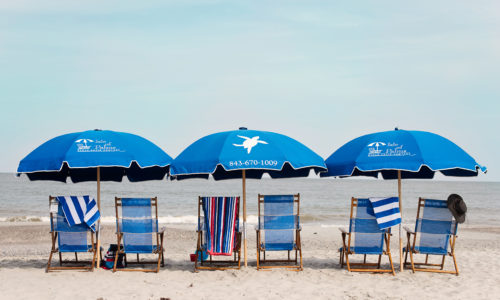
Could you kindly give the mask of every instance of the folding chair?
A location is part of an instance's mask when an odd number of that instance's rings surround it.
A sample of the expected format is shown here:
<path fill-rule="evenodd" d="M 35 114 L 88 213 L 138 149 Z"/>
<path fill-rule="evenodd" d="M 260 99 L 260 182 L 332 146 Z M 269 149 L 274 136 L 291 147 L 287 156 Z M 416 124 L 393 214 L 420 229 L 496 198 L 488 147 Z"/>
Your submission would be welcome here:
<path fill-rule="evenodd" d="M 447 206 L 447 200 L 435 200 L 419 198 L 418 208 L 415 229 L 414 231 L 405 226 L 407 233 L 407 245 L 403 250 L 405 253 L 405 265 L 411 265 L 412 271 L 420 271 L 446 273 L 459 275 L 455 254 L 455 246 L 457 227 L 458 226 Z M 455 270 L 444 270 L 444 263 L 447 255 L 452 256 Z M 433 255 L 442 256 L 441 264 L 429 263 L 429 255 Z M 414 261 L 414 254 L 425 254 L 425 262 L 418 263 Z M 407 262 L 409 252 L 411 263 Z"/>
<path fill-rule="evenodd" d="M 211 270 L 240 269 L 241 263 L 241 232 L 239 232 L 239 223 L 240 197 L 200 197 L 198 199 L 198 226 L 197 235 L 198 235 L 195 265 L 195 273 L 199 270 Z M 233 256 L 232 259 L 220 259 L 224 256 Z M 214 256 L 220 257 L 215 261 Z M 203 212 L 203 217 L 200 213 Z"/>
<path fill-rule="evenodd" d="M 394 268 L 390 251 L 390 228 L 382 230 L 379 227 L 370 202 L 368 199 L 363 199 L 351 198 L 351 205 L 349 231 L 340 228 L 343 243 L 343 247 L 339 248 L 340 254 L 340 264 L 342 269 L 345 263 L 349 271 L 364 272 L 370 272 L 391 273 L 395 276 Z M 381 261 L 382 255 L 387 255 L 389 259 L 390 269 L 381 269 Z M 355 263 L 351 262 L 349 256 L 356 254 L 364 255 L 362 263 Z M 366 259 L 367 255 L 378 255 L 378 263 L 367 263 Z"/>
<path fill-rule="evenodd" d="M 276 268 L 289 268 L 292 270 L 299 271 L 303 270 L 302 254 L 300 233 L 301 229 L 300 222 L 300 195 L 262 195 L 258 194 L 258 215 L 259 213 L 258 225 L 256 229 L 257 237 L 257 269 Z M 266 251 L 287 251 L 287 259 L 266 259 Z M 291 251 L 295 251 L 295 257 L 291 259 L 290 255 Z M 293 265 L 288 264 L 293 263 Z"/>
<path fill-rule="evenodd" d="M 51 207 L 50 215 L 51 237 L 51 250 L 46 268 L 46 272 L 54 270 L 84 270 L 93 271 L 96 258 L 96 248 L 94 235 L 96 234 L 84 223 L 76 225 L 70 226 L 65 217 L 61 206 L 56 197 L 49 196 L 49 207 Z M 83 253 L 92 253 L 92 261 L 83 261 L 78 259 L 78 253 Z M 75 257 L 75 261 L 63 261 L 62 257 L 62 253 L 74 253 Z M 55 267 L 51 265 L 53 255 L 57 253 L 59 254 L 59 266 Z M 63 266 L 63 264 L 71 264 L 71 266 Z M 90 245 L 88 242 L 90 235 Z"/>
<path fill-rule="evenodd" d="M 124 253 L 125 267 L 131 264 L 155 264 L 157 267 L 150 269 L 132 269 L 128 268 L 118 269 L 124 271 L 158 272 L 160 267 L 164 265 L 164 251 L 163 247 L 164 233 L 164 229 L 158 231 L 158 212 L 157 197 L 151 198 L 121 198 L 115 197 L 115 205 L 117 228 L 117 252 L 115 256 L 115 260 L 113 272 L 117 271 L 117 261 L 120 253 Z M 154 254 L 159 256 L 156 261 L 141 261 L 138 254 Z M 137 260 L 134 262 L 127 261 L 127 254 L 136 254 Z"/>

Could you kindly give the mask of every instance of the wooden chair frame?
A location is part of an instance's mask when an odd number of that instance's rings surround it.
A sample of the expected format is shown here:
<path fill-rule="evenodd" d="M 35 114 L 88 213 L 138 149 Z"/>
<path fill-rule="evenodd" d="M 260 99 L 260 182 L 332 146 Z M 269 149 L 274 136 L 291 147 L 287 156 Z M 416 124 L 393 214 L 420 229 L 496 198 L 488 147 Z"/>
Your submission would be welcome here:
<path fill-rule="evenodd" d="M 136 261 L 130 262 L 127 260 L 127 256 L 125 252 L 124 247 L 121 247 L 121 243 L 123 238 L 123 234 L 119 225 L 120 224 L 119 219 L 120 219 L 118 206 L 122 206 L 122 199 L 124 198 L 115 197 L 115 206 L 117 230 L 117 250 L 115 255 L 115 259 L 114 263 L 113 272 L 120 271 L 130 271 L 153 272 L 158 273 L 160 268 L 164 266 L 164 247 L 163 249 L 164 233 L 165 229 L 163 227 L 161 230 L 157 228 L 157 233 L 153 233 L 156 238 L 156 249 L 150 254 L 154 254 L 158 255 L 158 259 L 154 261 L 140 261 L 139 254 L 140 253 L 136 253 Z M 157 268 L 148 269 L 144 268 L 138 269 L 127 269 L 126 267 L 130 264 L 137 264 L 141 265 L 150 264 L 155 264 Z M 153 197 L 155 198 L 151 198 L 151 205 L 154 209 L 156 222 L 158 221 L 158 204 L 157 197 Z M 125 268 L 122 269 L 117 269 L 117 265 L 119 254 L 123 254 L 124 259 L 125 263 Z"/>
<path fill-rule="evenodd" d="M 92 261 L 82 261 L 78 259 L 78 252 L 74 252 L 75 256 L 75 261 L 64 262 L 62 258 L 62 253 L 56 245 L 58 237 L 58 232 L 55 228 L 54 219 L 58 213 L 50 212 L 51 232 L 51 249 L 47 265 L 45 271 L 47 273 L 54 270 L 82 270 L 93 271 L 96 260 L 96 254 L 97 254 L 95 241 L 94 237 L 96 233 L 90 230 L 86 233 L 89 234 L 90 232 L 92 247 L 86 252 L 92 253 Z M 59 266 L 52 266 L 52 256 L 58 252 L 59 258 Z M 49 207 L 52 205 L 59 205 L 57 197 L 49 196 Z M 63 266 L 63 263 L 72 264 L 77 264 L 81 266 Z"/>
<path fill-rule="evenodd" d="M 351 249 L 352 232 L 346 230 L 342 228 L 340 228 L 343 244 L 343 246 L 340 250 L 340 257 L 339 262 L 342 269 L 346 264 L 349 272 L 363 272 L 386 273 L 392 273 L 392 275 L 395 275 L 394 267 L 390 250 L 390 238 L 392 234 L 388 232 L 385 233 L 384 238 L 386 249 L 382 254 L 378 255 L 378 263 L 367 263 L 366 258 L 367 254 L 363 254 L 364 256 L 362 263 L 353 263 L 349 261 L 349 255 L 357 254 L 349 249 Z M 380 269 L 381 265 L 381 261 L 382 255 L 387 255 L 389 259 L 391 269 Z M 350 220 L 352 220 L 355 206 L 357 208 L 358 198 L 353 197 L 351 200 Z M 351 266 L 355 266 L 357 268 L 352 268 Z"/>
<path fill-rule="evenodd" d="M 450 250 L 447 254 L 443 254 L 442 257 L 441 264 L 437 264 L 429 263 L 428 259 L 430 254 L 425 254 L 425 262 L 414 262 L 414 254 L 419 254 L 419 251 L 415 249 L 417 236 L 417 233 L 411 229 L 405 226 L 405 230 L 407 231 L 407 247 L 406 247 L 404 264 L 406 268 L 406 266 L 411 265 L 412 272 L 419 271 L 428 272 L 445 273 L 459 275 L 459 272 L 455 254 L 455 245 L 457 236 L 455 231 L 455 234 L 450 234 L 449 240 Z M 453 257 L 454 266 L 455 270 L 444 270 L 445 259 L 447 255 Z M 421 209 L 424 209 L 425 205 L 425 198 L 419 198 L 419 201 L 417 213 L 417 221 L 419 218 Z M 409 252 L 410 256 L 410 262 L 407 262 L 408 254 Z M 411 239 L 414 242 L 411 245 Z M 419 266 L 418 268 L 414 266 Z"/>
<path fill-rule="evenodd" d="M 294 258 L 290 258 L 290 250 L 288 251 L 288 255 L 287 259 L 266 259 L 266 251 L 265 247 L 261 242 L 261 230 L 257 226 L 256 230 L 257 256 L 257 270 L 265 269 L 278 268 L 286 268 L 293 271 L 303 271 L 303 261 L 301 243 L 301 235 L 300 237 L 301 227 L 295 229 L 295 245 L 294 249 L 293 249 L 295 253 Z M 258 194 L 258 215 L 259 221 L 261 216 L 261 207 L 264 203 L 264 199 L 265 195 Z M 297 208 L 297 216 L 300 216 L 300 193 L 292 195 L 294 196 L 294 205 L 296 202 Z M 277 265 L 274 263 L 293 263 L 296 265 Z M 276 265 L 261 265 L 263 264 L 267 264 L 270 263 Z"/>
<path fill-rule="evenodd" d="M 239 270 L 241 267 L 241 247 L 242 233 L 243 232 L 239 231 L 235 233 L 236 235 L 236 239 L 235 244 L 233 248 L 233 258 L 230 260 L 217 260 L 213 259 L 213 255 L 209 255 L 209 259 L 205 260 L 201 259 L 199 262 L 197 256 L 196 258 L 194 267 L 194 271 L 197 272 L 200 270 L 220 270 L 235 269 Z M 198 228 L 197 233 L 197 243 L 196 254 L 204 252 L 202 248 L 203 242 L 203 231 Z M 198 221 L 201 217 L 201 212 L 203 209 L 203 205 L 202 198 L 204 197 L 198 196 Z M 237 199 L 237 203 L 238 219 L 240 214 L 240 197 L 236 197 Z"/>

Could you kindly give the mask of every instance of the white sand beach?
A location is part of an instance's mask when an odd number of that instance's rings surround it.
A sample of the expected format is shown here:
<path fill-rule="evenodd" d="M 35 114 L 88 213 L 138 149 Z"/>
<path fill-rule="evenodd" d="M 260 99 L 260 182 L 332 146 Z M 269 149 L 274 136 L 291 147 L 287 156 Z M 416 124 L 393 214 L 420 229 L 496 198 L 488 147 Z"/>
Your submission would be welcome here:
<path fill-rule="evenodd" d="M 500 294 L 500 275 L 496 270 L 500 268 L 500 228 L 459 228 L 456 251 L 460 272 L 460 276 L 432 273 L 413 273 L 407 270 L 394 276 L 387 274 L 351 273 L 339 268 L 337 250 L 341 244 L 340 234 L 337 228 L 312 225 L 304 225 L 302 235 L 303 243 L 304 271 L 296 272 L 279 269 L 268 271 L 257 271 L 255 267 L 255 233 L 249 230 L 249 267 L 237 270 L 193 272 L 193 264 L 189 260 L 189 254 L 195 251 L 196 235 L 193 225 L 166 225 L 166 263 L 159 273 L 125 272 L 112 273 L 106 270 L 97 270 L 93 272 L 67 271 L 44 273 L 50 247 L 50 239 L 48 223 L 25 224 L 3 223 L 0 227 L 0 288 L 2 299 L 156 299 L 162 298 L 179 299 L 339 299 L 416 299 L 432 298 L 475 299 L 498 299 Z M 109 225 L 103 228 L 103 243 L 106 250 L 108 244 L 114 242 L 113 227 Z M 398 260 L 396 235 L 393 235 L 392 248 L 394 262 Z M 451 259 L 447 259 L 446 267 L 452 268 Z M 386 264 L 388 259 L 383 258 L 382 262 Z"/>

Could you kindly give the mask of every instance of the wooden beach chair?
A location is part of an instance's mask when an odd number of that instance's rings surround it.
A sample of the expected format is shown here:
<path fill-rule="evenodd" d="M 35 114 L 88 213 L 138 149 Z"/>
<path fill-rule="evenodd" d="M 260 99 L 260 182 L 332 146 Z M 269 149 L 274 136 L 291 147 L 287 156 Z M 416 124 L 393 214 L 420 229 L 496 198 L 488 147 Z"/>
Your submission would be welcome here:
<path fill-rule="evenodd" d="M 259 218 L 256 230 L 257 236 L 257 269 L 280 268 L 289 268 L 290 270 L 301 271 L 303 267 L 301 243 L 301 239 L 300 235 L 301 229 L 299 215 L 300 217 L 300 195 L 262 195 L 258 194 L 258 212 Z M 287 259 L 266 259 L 266 251 L 287 251 Z M 296 252 L 294 258 L 289 255 L 292 251 Z"/>
<path fill-rule="evenodd" d="M 343 247 L 339 248 L 340 254 L 340 264 L 342 269 L 344 265 L 347 265 L 348 271 L 365 272 L 391 273 L 395 276 L 394 268 L 390 251 L 390 239 L 391 235 L 390 228 L 382 230 L 379 227 L 368 199 L 351 198 L 350 222 L 348 231 L 343 228 L 340 228 L 343 243 Z M 387 255 L 389 259 L 390 269 L 381 269 L 381 261 L 382 255 Z M 363 255 L 363 262 L 351 262 L 351 255 L 359 254 Z M 366 259 L 368 255 L 378 255 L 378 259 L 377 263 L 368 263 Z"/>
<path fill-rule="evenodd" d="M 81 224 L 70 226 L 65 218 L 63 210 L 56 197 L 49 196 L 51 236 L 51 250 L 46 268 L 46 272 L 54 270 L 84 270 L 93 271 L 96 259 L 96 255 L 95 234 L 86 224 Z M 91 261 L 83 261 L 78 258 L 78 253 L 91 253 L 92 257 Z M 74 253 L 75 257 L 75 261 L 63 261 L 62 253 Z M 59 266 L 52 266 L 52 258 L 56 252 L 59 256 Z M 90 238 L 90 244 L 88 243 Z"/>
<path fill-rule="evenodd" d="M 241 263 L 241 233 L 239 230 L 240 197 L 200 197 L 198 199 L 198 217 L 197 244 L 195 260 L 195 273 L 199 270 L 213 270 L 240 269 Z M 221 259 L 225 256 L 231 259 Z"/>
<path fill-rule="evenodd" d="M 115 197 L 115 205 L 117 228 L 117 249 L 113 271 L 114 273 L 118 270 L 129 271 L 158 272 L 160 267 L 164 265 L 164 250 L 163 246 L 164 236 L 164 229 L 158 230 L 158 204 L 157 197 L 151 198 L 121 198 Z M 153 254 L 159 257 L 153 261 L 141 261 L 138 254 Z M 150 269 L 140 268 L 127 268 L 129 264 L 137 264 L 141 265 L 148 264 L 153 264 L 156 266 Z M 121 269 L 117 269 L 117 261 L 120 254 L 124 254 L 125 268 Z M 136 261 L 127 261 L 127 254 L 136 254 Z"/>
<path fill-rule="evenodd" d="M 419 198 L 415 229 L 413 230 L 405 226 L 407 233 L 407 245 L 403 250 L 405 253 L 405 265 L 411 265 L 412 271 L 418 271 L 446 273 L 459 275 L 455 254 L 455 247 L 457 227 L 458 226 L 447 206 L 447 200 L 435 200 Z M 447 255 L 452 257 L 455 270 L 444 270 L 444 263 Z M 441 263 L 429 263 L 429 255 L 442 256 Z M 416 254 L 425 254 L 425 262 L 414 262 Z M 410 258 L 410 262 L 407 262 L 409 253 Z"/>

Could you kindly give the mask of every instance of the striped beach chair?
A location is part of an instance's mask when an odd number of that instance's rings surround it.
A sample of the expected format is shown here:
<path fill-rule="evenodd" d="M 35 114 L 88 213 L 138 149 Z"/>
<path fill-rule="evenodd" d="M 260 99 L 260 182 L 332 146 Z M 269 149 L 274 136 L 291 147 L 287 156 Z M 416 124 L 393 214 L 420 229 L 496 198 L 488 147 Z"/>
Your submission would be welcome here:
<path fill-rule="evenodd" d="M 195 264 L 195 272 L 204 269 L 211 270 L 240 269 L 241 261 L 241 232 L 239 232 L 239 221 L 240 197 L 200 197 L 198 199 L 198 228 L 197 232 L 198 236 Z M 225 256 L 232 257 L 231 259 L 221 259 Z M 213 259 L 216 255 L 218 259 Z"/>
<path fill-rule="evenodd" d="M 258 194 L 258 215 L 259 213 L 258 225 L 256 229 L 257 237 L 257 269 L 272 268 L 280 267 L 281 268 L 289 268 L 300 272 L 303 268 L 301 242 L 300 233 L 301 229 L 300 222 L 300 195 L 262 195 Z M 288 255 L 286 259 L 266 259 L 266 251 L 286 251 Z M 291 251 L 295 252 L 294 259 L 290 255 Z"/>
<path fill-rule="evenodd" d="M 405 226 L 407 233 L 407 245 L 403 250 L 405 253 L 405 265 L 411 265 L 413 272 L 419 271 L 446 273 L 459 275 L 455 254 L 455 246 L 457 227 L 458 225 L 448 208 L 446 200 L 436 200 L 419 198 L 415 229 L 413 230 Z M 452 256 L 455 270 L 444 270 L 444 263 L 447 255 Z M 441 263 L 435 264 L 429 262 L 429 255 L 442 256 Z M 413 257 L 417 254 L 425 254 L 425 262 L 415 262 Z M 410 258 L 410 262 L 407 261 L 409 253 Z"/>
<path fill-rule="evenodd" d="M 96 259 L 96 232 L 95 223 L 99 218 L 98 211 L 87 214 L 87 224 L 84 219 L 87 211 L 86 206 L 89 205 L 89 212 L 95 206 L 95 201 L 88 196 L 81 196 L 57 197 L 49 196 L 51 236 L 51 250 L 46 268 L 46 272 L 54 270 L 84 270 L 93 271 Z M 75 257 L 75 261 L 63 261 L 62 253 L 74 253 Z M 90 261 L 79 260 L 78 253 L 90 253 L 92 257 Z M 59 256 L 59 266 L 52 266 L 52 258 L 56 252 Z M 63 202 L 68 202 L 67 206 L 63 209 Z"/>
<path fill-rule="evenodd" d="M 115 204 L 117 228 L 117 252 L 115 256 L 115 260 L 113 272 L 118 270 L 129 271 L 158 272 L 160 267 L 164 265 L 164 251 L 163 247 L 164 233 L 164 229 L 158 230 L 158 204 L 157 197 L 151 198 L 121 198 L 115 197 Z M 151 269 L 139 268 L 129 268 L 117 269 L 117 262 L 119 255 L 124 253 L 125 267 L 131 264 L 153 264 L 156 266 Z M 138 254 L 153 254 L 159 257 L 153 261 L 141 261 Z M 136 261 L 127 261 L 127 254 L 136 254 Z"/>
<path fill-rule="evenodd" d="M 348 231 L 343 228 L 339 228 L 342 236 L 343 246 L 339 249 L 340 253 L 340 264 L 342 269 L 345 264 L 349 271 L 391 273 L 395 276 L 394 268 L 390 251 L 390 240 L 391 232 L 390 227 L 386 229 L 380 229 L 379 225 L 375 216 L 370 199 L 365 199 L 351 198 L 350 222 Z M 389 259 L 390 269 L 381 269 L 381 261 L 382 255 L 387 255 Z M 363 262 L 352 263 L 350 256 L 355 254 L 359 254 L 363 255 Z M 378 263 L 369 263 L 366 261 L 367 255 L 378 255 Z"/>

